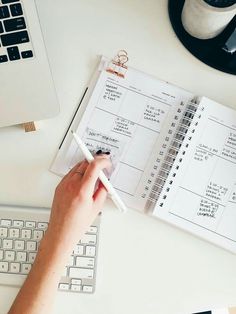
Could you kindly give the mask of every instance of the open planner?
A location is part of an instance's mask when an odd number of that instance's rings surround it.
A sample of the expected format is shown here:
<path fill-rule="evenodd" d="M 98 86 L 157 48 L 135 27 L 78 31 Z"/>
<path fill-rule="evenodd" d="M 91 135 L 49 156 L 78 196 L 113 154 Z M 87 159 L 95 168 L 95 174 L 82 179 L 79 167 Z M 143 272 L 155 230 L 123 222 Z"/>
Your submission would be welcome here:
<path fill-rule="evenodd" d="M 110 179 L 113 185 L 127 206 L 134 209 L 159 218 L 236 253 L 236 111 L 204 97 L 200 97 L 182 89 L 132 68 L 125 68 L 121 61 L 110 61 L 103 57 L 82 101 L 79 109 L 76 113 L 51 168 L 54 173 L 64 175 L 83 157 L 71 134 L 70 129 L 78 133 L 92 153 L 99 150 L 111 152 L 113 171 Z"/>

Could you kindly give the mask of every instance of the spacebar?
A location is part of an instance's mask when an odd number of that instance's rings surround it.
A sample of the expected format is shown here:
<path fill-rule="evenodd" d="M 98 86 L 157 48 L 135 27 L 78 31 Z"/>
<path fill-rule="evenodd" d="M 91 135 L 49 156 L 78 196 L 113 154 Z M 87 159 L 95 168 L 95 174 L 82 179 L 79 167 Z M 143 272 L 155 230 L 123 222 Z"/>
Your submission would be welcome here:
<path fill-rule="evenodd" d="M 8 46 L 13 45 L 20 44 L 24 43 L 29 42 L 29 37 L 27 31 L 20 31 L 22 32 L 18 32 L 7 34 L 1 35 L 0 38 L 1 36 L 2 45 L 4 46 Z"/>

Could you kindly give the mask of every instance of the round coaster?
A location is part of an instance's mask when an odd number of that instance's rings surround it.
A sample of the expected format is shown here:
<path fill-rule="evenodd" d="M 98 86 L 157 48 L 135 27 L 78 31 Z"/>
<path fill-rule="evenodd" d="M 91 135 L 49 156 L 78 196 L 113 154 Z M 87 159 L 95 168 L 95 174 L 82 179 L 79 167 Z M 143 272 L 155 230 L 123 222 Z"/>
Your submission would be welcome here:
<path fill-rule="evenodd" d="M 206 64 L 214 68 L 224 72 L 236 75 L 236 52 L 230 53 L 223 49 L 227 41 L 235 29 L 236 27 L 236 15 L 234 18 L 222 33 L 216 37 L 212 39 L 203 40 L 193 37 L 186 32 L 182 24 L 181 15 L 183 7 L 185 0 L 169 0 L 168 6 L 170 19 L 172 26 L 177 36 L 184 46 L 197 58 Z"/>

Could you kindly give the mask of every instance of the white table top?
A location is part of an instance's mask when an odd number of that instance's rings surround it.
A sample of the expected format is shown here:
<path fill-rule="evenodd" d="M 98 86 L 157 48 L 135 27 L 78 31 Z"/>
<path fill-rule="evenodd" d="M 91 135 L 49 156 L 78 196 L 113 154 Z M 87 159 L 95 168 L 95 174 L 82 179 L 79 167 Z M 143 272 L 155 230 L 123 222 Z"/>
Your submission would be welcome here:
<path fill-rule="evenodd" d="M 55 186 L 59 179 L 48 171 L 59 144 L 87 83 L 97 63 L 97 55 L 112 56 L 120 49 L 125 49 L 129 52 L 130 60 L 129 64 L 146 72 L 183 87 L 198 94 L 207 96 L 224 104 L 236 107 L 235 77 L 210 68 L 193 57 L 180 43 L 172 30 L 167 13 L 167 0 L 99 0 L 68 0 L 39 0 L 39 11 L 55 82 L 61 106 L 61 114 L 54 119 L 38 122 L 38 132 L 26 134 L 18 126 L 0 129 L 1 152 L 0 157 L 0 203 L 24 205 L 50 206 Z M 236 256 L 155 219 L 130 211 L 125 216 L 118 213 L 111 204 L 108 204 L 103 214 L 99 253 L 97 292 L 93 295 L 89 295 L 58 293 L 55 309 L 56 314 L 119 314 L 123 313 L 150 314 L 182 314 L 201 309 L 218 308 L 236 304 Z M 18 290 L 11 287 L 0 287 L 0 314 L 6 313 Z"/>

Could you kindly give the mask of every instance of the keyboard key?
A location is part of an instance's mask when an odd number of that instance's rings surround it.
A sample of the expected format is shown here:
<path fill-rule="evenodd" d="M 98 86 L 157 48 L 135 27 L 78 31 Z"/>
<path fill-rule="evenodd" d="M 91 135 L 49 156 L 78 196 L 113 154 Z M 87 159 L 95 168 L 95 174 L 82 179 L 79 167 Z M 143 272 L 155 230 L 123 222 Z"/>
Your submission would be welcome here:
<path fill-rule="evenodd" d="M 62 277 L 67 277 L 67 267 L 64 267 L 63 274 L 62 272 Z"/>
<path fill-rule="evenodd" d="M 22 7 L 20 3 L 18 3 L 10 5 L 10 8 L 11 14 L 13 17 L 18 16 L 23 14 Z"/>
<path fill-rule="evenodd" d="M 82 284 L 82 280 L 80 279 L 71 279 L 71 284 L 77 285 L 81 285 Z"/>
<path fill-rule="evenodd" d="M 48 223 L 40 222 L 38 224 L 38 228 L 43 229 L 47 229 L 48 227 Z"/>
<path fill-rule="evenodd" d="M 14 261 L 15 259 L 15 251 L 5 251 L 5 260 L 10 261 Z"/>
<path fill-rule="evenodd" d="M 62 290 L 69 290 L 69 284 L 64 283 L 60 283 L 59 285 L 59 289 Z"/>
<path fill-rule="evenodd" d="M 21 262 L 26 262 L 27 256 L 26 252 L 17 252 L 16 259 L 16 261 Z"/>
<path fill-rule="evenodd" d="M 74 264 L 74 257 L 72 256 L 71 255 L 67 264 L 69 266 L 73 266 Z"/>
<path fill-rule="evenodd" d="M 76 257 L 76 266 L 83 268 L 94 268 L 94 264 L 95 264 L 94 258 L 84 257 Z"/>
<path fill-rule="evenodd" d="M 32 231 L 28 229 L 22 229 L 21 232 L 21 237 L 24 239 L 31 239 L 32 235 Z"/>
<path fill-rule="evenodd" d="M 8 32 L 16 31 L 21 30 L 26 28 L 26 26 L 25 21 L 23 17 L 18 17 L 20 18 L 8 19 L 3 22 L 4 23 L 5 31 Z"/>
<path fill-rule="evenodd" d="M 1 222 L 1 226 L 10 227 L 12 223 L 12 221 L 10 220 L 2 219 Z"/>
<path fill-rule="evenodd" d="M 8 229 L 6 228 L 1 228 L 0 226 L 0 237 L 2 238 L 6 238 L 8 233 Z"/>
<path fill-rule="evenodd" d="M 13 33 L 5 34 L 4 34 L 0 36 L 2 41 L 2 45 L 4 46 L 8 46 L 20 44 L 24 43 L 29 42 L 29 37 L 27 31 L 22 31 Z"/>
<path fill-rule="evenodd" d="M 19 50 L 17 46 L 13 47 L 7 48 L 8 55 L 11 62 L 12 61 L 19 60 L 20 59 L 20 55 Z"/>
<path fill-rule="evenodd" d="M 13 228 L 9 229 L 9 237 L 12 238 L 19 238 L 20 234 L 20 230 L 18 229 Z"/>
<path fill-rule="evenodd" d="M 89 234 L 85 234 L 81 240 L 80 242 L 84 244 L 90 244 L 95 245 L 96 243 L 96 235 Z"/>
<path fill-rule="evenodd" d="M 97 227 L 95 226 L 90 226 L 87 232 L 90 233 L 95 233 L 93 234 L 97 233 Z"/>
<path fill-rule="evenodd" d="M 4 19 L 10 17 L 10 15 L 9 10 L 7 6 L 0 6 L 0 19 Z"/>
<path fill-rule="evenodd" d="M 20 0 L 2 0 L 2 4 L 6 4 L 14 2 L 18 2 Z"/>
<path fill-rule="evenodd" d="M 8 272 L 8 266 L 9 268 L 8 262 L 0 262 L 0 272 Z"/>
<path fill-rule="evenodd" d="M 33 239 L 37 240 L 41 240 L 42 239 L 44 234 L 42 230 L 34 230 L 33 233 Z"/>
<path fill-rule="evenodd" d="M 85 248 L 81 245 L 76 245 L 75 249 L 74 250 L 74 255 L 83 255 L 84 249 Z"/>
<path fill-rule="evenodd" d="M 0 33 L 3 33 L 4 31 L 3 26 L 1 20 L 0 22 Z"/>
<path fill-rule="evenodd" d="M 0 260 L 3 260 L 4 252 L 3 250 L 0 250 Z"/>
<path fill-rule="evenodd" d="M 26 243 L 22 240 L 16 240 L 14 243 L 14 249 L 19 250 L 24 250 L 25 244 Z"/>
<path fill-rule="evenodd" d="M 86 246 L 86 251 L 85 255 L 88 256 L 95 256 L 96 252 L 96 247 L 94 246 Z"/>
<path fill-rule="evenodd" d="M 19 220 L 15 220 L 14 222 L 13 220 L 13 226 L 16 227 L 23 227 L 24 226 L 24 222 Z"/>
<path fill-rule="evenodd" d="M 27 241 L 26 244 L 26 250 L 29 251 L 36 251 L 37 249 L 37 242 L 33 241 Z"/>
<path fill-rule="evenodd" d="M 81 291 L 81 285 L 71 285 L 71 291 L 75 291 L 76 292 Z"/>
<path fill-rule="evenodd" d="M 78 268 L 70 267 L 69 272 L 69 277 L 75 278 L 88 279 L 93 279 L 94 271 L 95 270 L 89 269 Z"/>
<path fill-rule="evenodd" d="M 1 56 L 0 57 L 0 63 L 3 63 L 8 61 L 8 59 L 7 55 L 3 55 Z"/>
<path fill-rule="evenodd" d="M 36 222 L 30 221 L 26 221 L 25 223 L 25 227 L 30 228 L 35 228 L 36 226 Z"/>
<path fill-rule="evenodd" d="M 30 265 L 32 264 L 22 264 L 21 271 L 23 274 L 28 274 L 30 271 L 32 266 Z"/>
<path fill-rule="evenodd" d="M 3 242 L 3 249 L 12 249 L 13 247 L 13 240 L 8 239 L 4 239 Z"/>
<path fill-rule="evenodd" d="M 26 51 L 25 51 L 21 53 L 23 59 L 29 58 L 33 57 L 33 52 L 30 50 Z"/>
<path fill-rule="evenodd" d="M 10 272 L 13 273 L 19 273 L 20 271 L 20 263 L 17 263 L 13 262 L 15 263 L 10 263 Z"/>
<path fill-rule="evenodd" d="M 86 292 L 90 293 L 93 292 L 93 287 L 91 286 L 83 286 L 83 291 Z"/>
<path fill-rule="evenodd" d="M 36 253 L 29 253 L 29 257 L 28 258 L 29 262 L 33 264 L 35 260 L 36 256 Z"/>

